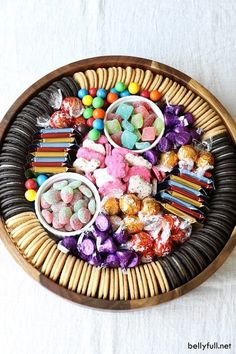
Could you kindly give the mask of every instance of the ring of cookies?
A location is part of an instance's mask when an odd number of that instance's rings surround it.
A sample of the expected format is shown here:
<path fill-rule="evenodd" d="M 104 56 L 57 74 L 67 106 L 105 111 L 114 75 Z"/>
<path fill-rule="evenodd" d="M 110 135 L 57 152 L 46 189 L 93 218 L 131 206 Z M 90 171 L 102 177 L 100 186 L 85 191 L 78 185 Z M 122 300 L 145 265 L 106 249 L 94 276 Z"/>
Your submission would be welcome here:
<path fill-rule="evenodd" d="M 228 220 L 224 222 L 225 214 L 217 206 L 223 203 L 228 207 L 235 204 L 232 186 L 236 182 L 231 172 L 227 172 L 224 155 L 229 161 L 228 166 L 235 171 L 236 167 L 234 148 L 223 129 L 212 139 L 208 132 L 214 130 L 207 119 L 199 128 L 199 112 L 204 115 L 198 106 L 193 110 L 184 89 L 180 98 L 176 101 L 177 90 L 168 95 L 168 83 L 163 84 L 158 73 L 155 78 L 148 69 L 141 81 L 143 69 L 119 68 L 100 69 L 76 73 L 72 77 L 65 77 L 38 94 L 19 114 L 7 134 L 0 154 L 1 176 L 0 204 L 3 216 L 12 238 L 17 245 L 33 263 L 54 280 L 61 276 L 61 284 L 90 296 L 107 297 L 108 289 L 104 290 L 107 269 L 113 272 L 118 282 L 128 276 L 129 295 L 123 291 L 122 299 L 147 297 L 175 288 L 193 278 L 213 260 L 223 247 L 234 225 L 235 211 L 228 211 Z M 95 268 L 103 278 L 103 289 L 88 289 L 83 280 L 70 280 L 69 276 L 81 274 L 82 269 L 88 268 L 95 278 Z M 216 191 L 218 186 L 226 193 L 233 194 L 225 201 Z M 134 291 L 137 279 L 143 283 L 143 290 Z M 69 273 L 62 270 L 66 261 L 69 265 Z M 216 205 L 217 213 L 212 215 L 212 203 Z M 58 266 L 49 265 L 52 259 L 58 262 Z M 226 182 L 222 188 L 221 174 Z M 19 215 L 24 216 L 23 228 Z M 145 276 L 149 281 L 145 291 Z"/>

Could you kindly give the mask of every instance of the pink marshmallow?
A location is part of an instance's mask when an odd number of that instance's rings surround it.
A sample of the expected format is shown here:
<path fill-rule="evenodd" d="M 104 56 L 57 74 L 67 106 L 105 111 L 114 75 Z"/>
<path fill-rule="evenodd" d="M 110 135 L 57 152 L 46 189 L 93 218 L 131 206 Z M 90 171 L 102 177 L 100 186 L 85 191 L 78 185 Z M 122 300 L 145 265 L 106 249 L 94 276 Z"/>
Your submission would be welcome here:
<path fill-rule="evenodd" d="M 91 149 L 83 147 L 81 147 L 77 152 L 77 157 L 81 157 L 87 160 L 95 159 L 100 161 L 100 167 L 104 167 L 105 156 L 102 154 Z"/>
<path fill-rule="evenodd" d="M 128 182 L 131 177 L 137 175 L 141 176 L 145 181 L 150 182 L 151 176 L 150 170 L 148 168 L 140 166 L 132 166 L 131 168 L 130 166 L 128 173 L 123 180 L 126 182 Z"/>

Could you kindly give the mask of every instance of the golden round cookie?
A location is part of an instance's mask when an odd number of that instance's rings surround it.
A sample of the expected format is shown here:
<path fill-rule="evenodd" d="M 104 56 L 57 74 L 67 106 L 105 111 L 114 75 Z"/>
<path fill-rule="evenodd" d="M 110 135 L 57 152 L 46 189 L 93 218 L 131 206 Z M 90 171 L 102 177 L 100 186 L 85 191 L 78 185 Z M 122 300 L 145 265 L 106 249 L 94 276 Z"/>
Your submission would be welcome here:
<path fill-rule="evenodd" d="M 141 275 L 143 286 L 144 292 L 144 296 L 146 299 L 149 295 L 148 286 L 146 275 L 142 264 L 141 266 L 140 264 L 139 269 Z"/>
<path fill-rule="evenodd" d="M 163 79 L 162 75 L 158 74 L 156 74 L 152 81 L 152 82 L 149 88 L 150 91 L 157 90 L 161 83 Z"/>
<path fill-rule="evenodd" d="M 92 74 L 93 74 L 94 86 L 96 88 L 98 88 L 98 81 L 97 74 L 95 70 L 91 70 Z"/>
<path fill-rule="evenodd" d="M 147 265 L 148 264 L 144 264 L 143 266 L 146 276 L 147 281 L 150 294 L 151 297 L 155 295 L 154 288 L 152 281 L 152 280 L 149 269 Z"/>
<path fill-rule="evenodd" d="M 101 271 L 100 281 L 99 286 L 98 293 L 98 297 L 100 300 L 103 296 L 104 290 L 105 272 L 105 268 L 102 268 Z"/>
<path fill-rule="evenodd" d="M 204 103 L 204 100 L 198 96 L 187 105 L 186 103 L 185 111 L 190 112 L 191 112 L 195 110 Z"/>
<path fill-rule="evenodd" d="M 209 106 L 207 102 L 204 102 L 204 103 L 197 108 L 197 109 L 192 112 L 192 113 L 196 119 L 198 116 L 202 116 L 209 108 Z"/>
<path fill-rule="evenodd" d="M 179 90 L 180 86 L 180 85 L 175 82 L 173 84 L 166 93 L 165 95 L 168 99 L 169 102 L 172 103 L 172 99 L 178 90 Z"/>
<path fill-rule="evenodd" d="M 124 83 L 127 87 L 131 81 L 131 79 L 133 75 L 133 69 L 129 66 L 127 66 L 125 70 L 126 75 L 125 76 L 125 77 Z"/>
<path fill-rule="evenodd" d="M 118 273 L 119 289 L 119 298 L 120 300 L 124 300 L 124 283 L 122 270 L 119 267 L 118 269 Z"/>
<path fill-rule="evenodd" d="M 37 235 L 41 234 L 43 230 L 41 226 L 36 226 L 26 233 L 22 238 L 17 241 L 17 246 L 20 250 L 24 250 L 35 238 Z"/>
<path fill-rule="evenodd" d="M 222 121 L 220 117 L 215 117 L 213 118 L 203 125 L 201 125 L 201 127 L 205 133 L 206 132 L 209 131 L 209 130 L 217 127 L 221 125 L 222 123 Z"/>
<path fill-rule="evenodd" d="M 77 288 L 77 293 L 81 293 L 83 285 L 85 279 L 88 266 L 88 264 L 89 263 L 85 262 L 84 263 L 81 274 L 79 280 Z"/>
<path fill-rule="evenodd" d="M 162 277 L 158 267 L 157 266 L 155 262 L 151 262 L 151 266 L 153 269 L 159 285 L 161 292 L 162 293 L 166 292 L 165 291 L 165 285 Z"/>
<path fill-rule="evenodd" d="M 154 290 L 154 295 L 157 295 L 158 293 L 158 285 L 153 269 L 150 263 L 147 264 L 147 265 L 149 269 L 150 275 L 151 277 Z"/>
<path fill-rule="evenodd" d="M 114 273 L 114 300 L 117 300 L 119 297 L 119 282 L 118 273 L 118 269 L 116 268 L 113 269 Z"/>
<path fill-rule="evenodd" d="M 138 283 L 136 275 L 134 268 L 132 268 L 130 269 L 132 278 L 134 293 L 134 299 L 138 299 L 139 298 Z"/>
<path fill-rule="evenodd" d="M 62 252 L 59 252 L 59 254 L 55 261 L 53 266 L 51 270 L 49 278 L 55 281 L 59 278 L 60 275 L 64 265 L 68 256 L 69 255 Z"/>
<path fill-rule="evenodd" d="M 79 87 L 82 88 L 88 89 L 88 82 L 86 77 L 84 73 L 82 72 L 78 72 L 73 75 L 74 80 L 78 83 Z"/>
<path fill-rule="evenodd" d="M 119 67 L 117 67 L 117 78 L 116 82 L 118 82 L 122 81 L 123 72 L 123 68 Z"/>
<path fill-rule="evenodd" d="M 102 68 L 103 72 L 103 79 L 102 88 L 105 88 L 107 83 L 108 72 L 106 68 Z"/>
<path fill-rule="evenodd" d="M 72 256 L 73 255 L 68 255 L 68 256 L 65 263 L 60 276 L 59 283 L 61 285 L 65 287 L 66 287 L 69 281 L 71 273 L 73 269 L 74 264 L 76 260 L 76 257 Z"/>
<path fill-rule="evenodd" d="M 84 279 L 82 288 L 81 293 L 84 295 L 86 293 L 88 286 L 91 275 L 92 270 L 92 266 L 89 264 L 87 268 L 87 270 L 85 274 L 85 278 Z"/>
<path fill-rule="evenodd" d="M 32 261 L 32 264 L 34 264 L 36 268 L 39 268 L 43 263 L 50 250 L 53 246 L 56 243 L 53 240 L 49 239 L 47 240 L 46 240 L 35 255 Z"/>
<path fill-rule="evenodd" d="M 103 72 L 102 68 L 98 68 L 96 71 L 98 79 L 98 88 L 102 88 L 103 80 Z"/>
<path fill-rule="evenodd" d="M 110 277 L 109 292 L 109 300 L 113 300 L 114 298 L 114 270 L 112 267 L 110 270 L 109 268 Z"/>
<path fill-rule="evenodd" d="M 10 218 L 5 221 L 6 223 L 7 228 L 10 230 L 30 220 L 35 219 L 35 214 L 32 212 L 23 212 L 25 213 L 18 214 Z"/>
<path fill-rule="evenodd" d="M 60 252 L 57 248 L 57 247 L 56 243 L 51 249 L 48 254 L 42 266 L 42 267 L 41 271 L 47 276 L 49 275 L 56 259 Z"/>
<path fill-rule="evenodd" d="M 124 300 L 128 300 L 129 298 L 129 289 L 128 278 L 127 273 L 126 275 L 123 271 L 123 276 L 124 292 Z"/>
<path fill-rule="evenodd" d="M 179 90 L 177 92 L 172 99 L 172 104 L 176 105 L 177 103 L 178 105 L 181 100 L 185 95 L 187 91 L 187 89 L 183 86 L 181 86 Z"/>
<path fill-rule="evenodd" d="M 135 296 L 134 293 L 134 288 L 133 281 L 131 273 L 131 270 L 129 269 L 127 269 L 127 275 L 129 290 L 129 292 L 131 300 L 133 300 Z"/>
<path fill-rule="evenodd" d="M 77 259 L 76 260 L 73 267 L 71 275 L 69 280 L 68 289 L 74 291 L 77 289 L 78 284 L 83 267 L 85 261 Z"/>
<path fill-rule="evenodd" d="M 140 272 L 139 267 L 135 267 L 134 270 L 135 271 L 138 285 L 139 295 L 141 299 L 145 297 L 143 284 L 142 279 Z"/>
<path fill-rule="evenodd" d="M 118 71 L 117 67 L 112 67 L 113 73 L 113 78 L 111 88 L 115 86 L 117 82 L 118 72 Z"/>
<path fill-rule="evenodd" d="M 179 103 L 179 105 L 184 105 L 185 107 L 186 103 L 187 105 L 189 101 L 190 103 L 195 96 L 195 94 L 190 90 L 188 90 L 188 91 L 184 96 Z M 185 110 L 186 112 L 186 109 Z"/>
<path fill-rule="evenodd" d="M 94 297 L 97 291 L 98 286 L 100 277 L 101 269 L 102 268 L 97 267 L 93 266 L 95 267 L 92 267 L 92 271 L 89 282 L 87 290 L 87 296 L 91 296 Z"/>
<path fill-rule="evenodd" d="M 92 70 L 86 70 L 85 73 L 88 83 L 88 88 L 91 89 L 89 88 L 93 88 L 95 87 L 94 84 L 94 76 L 92 72 Z"/>
<path fill-rule="evenodd" d="M 109 270 L 111 269 L 107 268 L 106 268 L 105 272 L 104 283 L 103 298 L 104 299 L 108 298 L 109 290 L 110 274 Z"/>
<path fill-rule="evenodd" d="M 165 96 L 168 91 L 171 87 L 173 83 L 173 81 L 169 79 L 165 81 L 165 79 L 159 89 L 159 90 L 162 94 L 162 96 Z M 162 86 L 163 85 L 163 87 L 161 87 Z"/>
<path fill-rule="evenodd" d="M 35 220 L 30 220 L 25 223 L 22 224 L 11 230 L 10 235 L 14 242 L 16 242 L 22 237 L 29 231 L 36 227 L 40 226 L 41 228 L 41 230 L 43 230 L 39 222 L 40 221 L 33 219 Z"/>
<path fill-rule="evenodd" d="M 224 125 L 221 125 L 215 128 L 211 129 L 205 133 L 202 137 L 203 140 L 206 140 L 213 137 L 214 136 L 227 132 L 227 130 Z"/>
<path fill-rule="evenodd" d="M 37 252 L 39 249 L 43 244 L 49 237 L 48 236 L 44 231 L 42 234 L 43 235 L 38 235 L 32 243 L 27 247 L 23 253 L 25 257 L 29 259 L 34 257 L 34 256 Z"/>
<path fill-rule="evenodd" d="M 194 127 L 199 126 L 205 123 L 209 120 L 215 116 L 215 112 L 214 111 L 210 109 L 211 110 L 209 110 L 201 116 L 195 119 L 193 125 Z"/>
<path fill-rule="evenodd" d="M 153 79 L 153 74 L 150 70 L 146 70 L 145 72 L 143 81 L 141 85 L 141 90 L 148 90 L 149 87 Z"/>
<path fill-rule="evenodd" d="M 112 86 L 113 81 L 114 79 L 113 68 L 111 67 L 110 66 L 107 70 L 108 73 L 107 78 L 107 82 L 105 88 L 107 90 L 109 90 Z"/>
<path fill-rule="evenodd" d="M 142 86 L 142 85 L 144 78 L 145 74 L 144 70 L 137 68 L 135 70 L 136 73 L 134 82 L 138 83 L 141 88 Z"/>
<path fill-rule="evenodd" d="M 166 292 L 169 292 L 170 288 L 169 287 L 168 281 L 166 277 L 162 267 L 160 263 L 157 260 L 155 263 L 158 268 L 159 271 L 163 280 L 165 287 Z"/>

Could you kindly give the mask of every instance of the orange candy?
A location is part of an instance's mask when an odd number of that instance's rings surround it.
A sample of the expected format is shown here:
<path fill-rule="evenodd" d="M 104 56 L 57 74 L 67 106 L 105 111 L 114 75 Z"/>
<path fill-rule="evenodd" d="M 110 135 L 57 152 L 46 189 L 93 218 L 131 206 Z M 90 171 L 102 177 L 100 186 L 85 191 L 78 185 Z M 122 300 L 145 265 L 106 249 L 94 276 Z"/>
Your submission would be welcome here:
<path fill-rule="evenodd" d="M 118 94 L 111 92 L 109 94 L 108 92 L 107 98 L 107 102 L 111 104 L 112 103 L 116 101 L 119 97 Z"/>
<path fill-rule="evenodd" d="M 160 100 L 161 96 L 161 94 L 158 90 L 154 90 L 150 92 L 150 99 L 155 102 L 159 100 Z"/>
<path fill-rule="evenodd" d="M 104 119 L 105 115 L 105 111 L 101 108 L 96 108 L 95 110 L 94 108 L 93 114 L 93 118 L 98 119 Z"/>

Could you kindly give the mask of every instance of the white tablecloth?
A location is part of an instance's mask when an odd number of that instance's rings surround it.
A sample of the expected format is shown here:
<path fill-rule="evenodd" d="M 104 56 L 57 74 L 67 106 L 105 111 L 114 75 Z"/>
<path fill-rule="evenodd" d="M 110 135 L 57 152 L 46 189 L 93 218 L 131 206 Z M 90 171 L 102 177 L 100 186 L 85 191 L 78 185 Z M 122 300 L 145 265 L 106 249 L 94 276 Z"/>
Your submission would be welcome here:
<path fill-rule="evenodd" d="M 121 54 L 145 57 L 159 61 L 180 69 L 199 81 L 213 92 L 222 102 L 232 115 L 236 116 L 236 92 L 235 83 L 236 61 L 236 3 L 232 0 L 132 0 L 82 0 L 65 1 L 61 0 L 7 0 L 0 0 L 0 118 L 26 87 L 55 68 L 79 59 L 98 55 Z M 103 312 L 82 307 L 57 296 L 42 287 L 28 276 L 15 262 L 0 242 L 0 353 L 5 354 L 125 354 L 188 353 L 196 350 L 188 350 L 188 343 L 208 342 L 231 343 L 231 350 L 224 350 L 229 353 L 236 353 L 235 329 L 236 325 L 236 250 L 222 267 L 204 284 L 181 298 L 153 308 L 131 312 Z M 216 353 L 217 349 L 203 352 Z"/>

